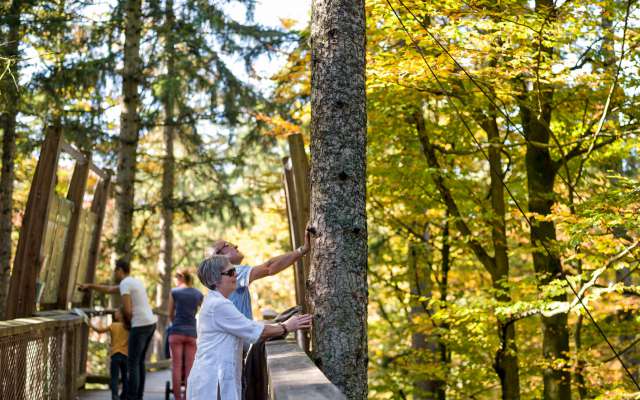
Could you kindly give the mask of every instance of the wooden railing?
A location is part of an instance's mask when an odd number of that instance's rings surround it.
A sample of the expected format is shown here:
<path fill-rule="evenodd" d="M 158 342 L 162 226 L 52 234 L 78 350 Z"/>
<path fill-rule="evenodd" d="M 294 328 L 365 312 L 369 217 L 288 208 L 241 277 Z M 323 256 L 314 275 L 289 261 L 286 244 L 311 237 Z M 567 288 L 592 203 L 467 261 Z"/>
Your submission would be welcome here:
<path fill-rule="evenodd" d="M 78 379 L 80 368 L 80 344 L 82 321 L 81 317 L 71 314 L 52 316 L 14 319 L 0 322 L 0 365 L 2 369 L 0 376 L 0 399 L 25 400 L 74 400 L 79 383 Z"/>
<path fill-rule="evenodd" d="M 267 371 L 269 379 L 269 390 L 270 400 L 347 400 L 337 387 L 332 384 L 295 342 L 282 340 L 283 341 L 266 342 L 266 351 Z"/>
<path fill-rule="evenodd" d="M 0 375 L 0 399 L 23 400 L 71 400 L 76 398 L 77 391 L 84 383 L 86 377 L 83 363 L 86 357 L 83 353 L 82 339 L 86 334 L 81 317 L 61 311 L 49 311 L 40 316 L 0 321 L 0 365 L 3 371 Z M 332 384 L 293 340 L 266 342 L 266 360 L 270 400 L 346 400 L 345 396 Z"/>

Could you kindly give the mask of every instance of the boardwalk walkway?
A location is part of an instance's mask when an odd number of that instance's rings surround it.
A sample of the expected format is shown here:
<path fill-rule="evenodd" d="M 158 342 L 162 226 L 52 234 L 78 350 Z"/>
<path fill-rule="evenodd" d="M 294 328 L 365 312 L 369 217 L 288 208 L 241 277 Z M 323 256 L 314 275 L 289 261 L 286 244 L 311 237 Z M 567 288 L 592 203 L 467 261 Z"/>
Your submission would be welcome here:
<path fill-rule="evenodd" d="M 169 369 L 157 372 L 147 372 L 146 379 L 144 400 L 165 400 L 165 387 L 166 383 L 171 377 Z M 111 400 L 111 395 L 109 390 L 83 390 L 78 393 L 78 398 L 81 400 Z"/>

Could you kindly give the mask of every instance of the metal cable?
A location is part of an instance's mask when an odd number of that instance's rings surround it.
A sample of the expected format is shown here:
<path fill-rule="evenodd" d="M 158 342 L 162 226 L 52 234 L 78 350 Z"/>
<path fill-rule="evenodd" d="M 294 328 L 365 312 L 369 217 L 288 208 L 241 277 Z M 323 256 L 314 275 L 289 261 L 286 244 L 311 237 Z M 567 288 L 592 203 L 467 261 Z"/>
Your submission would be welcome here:
<path fill-rule="evenodd" d="M 507 123 L 514 127 L 515 131 L 523 137 L 528 144 L 528 139 L 522 130 L 518 128 L 517 124 L 513 123 L 507 112 L 502 110 L 493 99 L 477 81 L 452 55 L 448 50 L 432 32 L 427 27 L 422 21 L 420 21 L 410 8 L 401 0 L 398 1 L 407 11 L 412 17 L 426 32 L 438 46 L 469 79 L 480 91 L 483 95 L 498 112 L 505 118 Z M 629 0 L 627 6 L 624 29 L 623 41 L 623 45 L 621 53 L 621 62 L 624 55 L 624 45 L 626 36 L 628 20 L 632 1 Z M 570 182 L 571 178 L 569 175 L 565 178 L 558 172 L 558 176 L 568 188 L 573 188 Z M 612 86 L 612 90 L 614 89 L 620 69 L 617 69 L 615 78 Z M 547 131 L 553 136 L 549 126 L 542 124 Z M 584 200 L 578 192 L 573 190 L 580 200 Z M 608 106 L 603 113 L 603 119 L 608 108 Z M 591 146 L 595 145 L 595 139 Z M 600 125 L 598 132 L 602 129 Z"/>
<path fill-rule="evenodd" d="M 446 89 L 444 85 L 431 67 L 425 56 L 423 51 L 414 38 L 409 32 L 404 22 L 389 0 L 385 0 L 398 20 L 403 30 L 409 38 L 420 55 L 425 64 L 447 98 L 449 102 L 453 107 L 456 114 L 486 160 L 489 161 L 489 157 L 485 152 L 480 143 L 464 119 L 459 109 Z M 617 359 L 635 386 L 640 392 L 640 385 L 636 380 L 607 336 L 584 303 L 582 298 L 563 272 L 562 277 L 570 288 L 590 319 Z M 531 229 L 533 228 L 533 224 L 528 217 L 502 178 L 501 171 L 492 171 L 498 176 L 502 185 Z M 408 10 L 416 22 L 422 26 L 427 32 L 464 72 L 471 80 L 475 82 L 473 78 L 451 55 L 430 32 L 426 26 L 424 26 L 404 3 L 402 0 L 398 0 L 403 7 Z M 477 83 L 476 84 L 485 95 L 496 109 L 500 109 L 497 106 Z M 540 242 L 549 257 L 554 257 L 544 242 Z M 493 168 L 490 162 L 488 167 Z"/>

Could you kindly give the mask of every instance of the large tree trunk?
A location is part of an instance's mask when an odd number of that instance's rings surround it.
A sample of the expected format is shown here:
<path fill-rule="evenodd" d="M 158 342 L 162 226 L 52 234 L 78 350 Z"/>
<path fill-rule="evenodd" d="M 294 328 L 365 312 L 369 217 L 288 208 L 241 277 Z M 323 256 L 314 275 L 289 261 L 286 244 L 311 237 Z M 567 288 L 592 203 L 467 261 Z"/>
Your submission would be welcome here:
<path fill-rule="evenodd" d="M 170 84 L 175 78 L 175 60 L 174 31 L 175 19 L 173 0 L 167 0 L 165 7 L 165 21 L 163 32 L 165 42 L 166 72 L 162 94 L 162 102 L 164 110 L 164 120 L 163 133 L 165 149 L 165 155 L 163 161 L 163 170 L 161 194 L 162 199 L 161 216 L 161 233 L 162 233 L 158 271 L 161 281 L 157 291 L 157 304 L 160 310 L 168 310 L 168 304 L 171 288 L 173 265 L 173 201 L 175 169 L 174 144 L 175 134 L 175 123 L 174 119 L 176 91 L 176 85 Z M 168 316 L 161 314 L 158 320 L 158 330 L 164 337 L 169 321 Z M 162 341 L 156 341 L 156 354 L 163 358 Z"/>
<path fill-rule="evenodd" d="M 544 220 L 544 217 L 550 214 L 555 200 L 554 183 L 557 172 L 557 167 L 550 154 L 550 134 L 549 129 L 552 111 L 551 104 L 553 96 L 553 89 L 543 84 L 538 90 L 532 92 L 531 96 L 541 96 L 523 102 L 520 107 L 523 128 L 527 142 L 525 161 L 527 174 L 528 204 L 529 212 L 540 215 L 531 217 L 530 241 L 534 249 L 532 253 L 535 271 L 539 276 L 539 285 L 546 285 L 557 279 L 561 279 L 563 274 L 560 257 L 553 249 L 556 238 L 555 222 Z M 543 337 L 543 353 L 546 363 L 543 374 L 544 382 L 544 400 L 566 400 L 571 398 L 571 375 L 569 369 L 569 334 L 567 313 L 549 317 L 542 317 Z M 536 11 L 542 13 L 553 13 L 553 2 L 549 0 L 537 0 Z M 563 293 L 549 300 L 566 302 L 567 296 Z M 544 47 L 540 50 L 548 55 L 552 54 L 552 49 Z M 534 112 L 531 104 L 539 104 Z"/>
<path fill-rule="evenodd" d="M 313 0 L 311 32 L 312 70 L 311 172 L 311 221 L 318 230 L 312 254 L 309 295 L 314 317 L 314 350 L 317 363 L 331 381 L 351 400 L 367 399 L 367 301 L 367 227 L 365 202 L 366 190 L 366 104 L 365 81 L 365 13 L 363 0 L 348 1 Z"/>
<path fill-rule="evenodd" d="M 553 184 L 555 176 L 555 172 L 551 162 L 548 147 L 540 147 L 530 142 L 527 146 L 526 159 L 528 182 L 529 204 L 529 211 L 537 214 L 541 217 L 532 217 L 531 242 L 534 247 L 533 254 L 534 267 L 541 285 L 548 285 L 551 281 L 562 278 L 562 269 L 559 255 L 553 251 L 547 252 L 544 247 L 551 250 L 556 239 L 555 223 L 541 219 L 551 213 L 551 207 L 553 203 Z M 561 314 L 550 317 L 542 317 L 543 333 L 543 353 L 548 366 L 544 370 L 544 400 L 565 400 L 571 398 L 571 377 L 568 369 L 569 337 L 567 314 Z M 537 135 L 527 135 L 529 141 L 545 144 L 549 143 L 547 134 Z M 568 299 L 565 293 L 556 296 L 551 300 L 564 302 Z M 537 121 L 533 125 L 540 125 Z M 538 129 L 536 133 L 542 133 Z"/>
<path fill-rule="evenodd" d="M 555 200 L 554 183 L 557 172 L 557 166 L 550 154 L 550 126 L 552 111 L 553 90 L 551 86 L 541 83 L 537 88 L 522 99 L 520 106 L 522 124 L 527 143 L 525 161 L 527 174 L 528 204 L 529 212 L 540 215 L 531 217 L 531 227 L 530 238 L 533 249 L 532 254 L 535 271 L 538 275 L 540 285 L 544 286 L 557 279 L 561 279 L 563 274 L 560 256 L 553 250 L 556 239 L 556 230 L 554 222 L 543 220 L 550 213 Z M 571 374 L 569 370 L 569 334 L 567 313 L 550 317 L 542 317 L 543 337 L 543 353 L 546 364 L 543 374 L 545 400 L 571 400 Z M 542 15 L 548 15 L 548 20 L 554 20 L 554 4 L 553 0 L 536 0 L 536 12 Z M 552 48 L 541 45 L 540 53 L 548 58 L 553 52 Z M 554 297 L 549 300 L 565 302 L 567 298 L 565 293 Z"/>
<path fill-rule="evenodd" d="M 411 306 L 411 319 L 418 318 L 429 318 L 429 310 L 423 298 L 430 299 L 433 295 L 433 287 L 431 273 L 431 250 L 427 243 L 410 243 L 408 251 L 408 267 L 410 288 L 412 297 Z M 414 329 L 411 339 L 411 346 L 417 359 L 416 363 L 420 365 L 430 365 L 437 366 L 442 364 L 441 353 L 441 342 L 438 336 L 433 334 L 429 335 Z M 445 400 L 445 381 L 436 377 L 421 374 L 413 380 L 414 391 L 413 400 Z"/>
<path fill-rule="evenodd" d="M 11 241 L 13 210 L 14 163 L 16 148 L 16 120 L 18 111 L 19 91 L 16 86 L 18 79 L 18 61 L 21 21 L 22 0 L 14 0 L 3 17 L 3 25 L 7 25 L 8 31 L 5 42 L 0 45 L 0 54 L 3 58 L 0 70 L 4 70 L 4 62 L 11 62 L 11 73 L 5 73 L 0 82 L 0 94 L 3 104 L 0 120 L 3 133 L 2 146 L 2 169 L 0 177 L 0 320 L 4 319 L 4 314 L 9 287 L 11 264 L 12 240 Z"/>
<path fill-rule="evenodd" d="M 491 273 L 496 299 L 501 302 L 507 303 L 511 301 L 510 293 L 505 287 L 509 277 L 509 261 L 506 231 L 504 190 L 502 182 L 502 167 L 501 152 L 502 144 L 496 118 L 497 110 L 492 108 L 492 114 L 487 119 L 484 128 L 488 135 L 488 139 L 491 144 L 489 148 L 490 182 L 491 203 L 493 212 L 491 224 L 492 228 L 492 239 L 494 250 L 494 267 Z M 495 357 L 494 369 L 501 380 L 502 400 L 516 400 L 520 398 L 518 354 L 515 333 L 515 322 L 505 323 L 499 320 L 497 324 L 500 346 Z"/>
<path fill-rule="evenodd" d="M 142 66 L 139 52 L 142 26 L 141 5 L 141 0 L 127 0 L 125 8 L 125 43 L 124 54 L 123 87 L 122 91 L 123 97 L 119 143 L 116 190 L 116 206 L 117 210 L 116 227 L 116 239 L 115 248 L 117 257 L 130 260 L 132 256 L 132 224 L 134 208 L 134 191 L 137 149 L 139 135 L 140 121 L 138 112 L 140 101 L 139 90 L 138 86 L 142 79 Z"/>

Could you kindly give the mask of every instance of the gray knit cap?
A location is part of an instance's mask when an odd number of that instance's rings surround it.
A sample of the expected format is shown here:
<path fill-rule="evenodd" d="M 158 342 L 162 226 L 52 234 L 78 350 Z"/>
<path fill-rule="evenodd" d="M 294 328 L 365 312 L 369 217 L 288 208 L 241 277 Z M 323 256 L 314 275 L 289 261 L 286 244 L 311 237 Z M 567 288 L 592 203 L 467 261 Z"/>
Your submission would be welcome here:
<path fill-rule="evenodd" d="M 222 276 L 221 274 L 227 265 L 229 265 L 229 260 L 226 256 L 220 255 L 214 255 L 207 258 L 199 264 L 197 271 L 198 278 L 204 286 L 211 290 L 216 290 L 216 284 L 220 282 Z"/>

